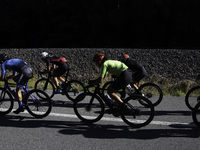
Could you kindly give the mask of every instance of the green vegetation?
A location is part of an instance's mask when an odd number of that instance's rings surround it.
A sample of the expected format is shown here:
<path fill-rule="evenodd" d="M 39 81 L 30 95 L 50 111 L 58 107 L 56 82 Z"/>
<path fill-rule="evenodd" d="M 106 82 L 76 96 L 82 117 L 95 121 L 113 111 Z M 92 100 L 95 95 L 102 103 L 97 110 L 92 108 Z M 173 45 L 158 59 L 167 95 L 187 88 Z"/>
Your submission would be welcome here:
<path fill-rule="evenodd" d="M 176 81 L 172 79 L 162 78 L 164 77 L 159 77 L 155 75 L 152 75 L 151 77 L 144 81 L 142 82 L 152 82 L 160 86 L 162 90 L 164 95 L 173 96 L 185 96 L 186 94 L 191 88 L 196 86 L 199 85 L 198 82 L 192 81 L 193 80 L 188 80 Z"/>

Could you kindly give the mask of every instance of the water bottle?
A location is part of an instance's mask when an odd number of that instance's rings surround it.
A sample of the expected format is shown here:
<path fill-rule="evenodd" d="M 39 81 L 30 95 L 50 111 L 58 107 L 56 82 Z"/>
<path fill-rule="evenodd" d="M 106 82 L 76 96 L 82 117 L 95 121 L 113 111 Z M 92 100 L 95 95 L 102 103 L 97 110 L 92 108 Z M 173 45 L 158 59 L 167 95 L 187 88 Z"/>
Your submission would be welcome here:
<path fill-rule="evenodd" d="M 113 104 L 113 101 L 107 93 L 105 96 L 108 101 L 112 104 Z"/>

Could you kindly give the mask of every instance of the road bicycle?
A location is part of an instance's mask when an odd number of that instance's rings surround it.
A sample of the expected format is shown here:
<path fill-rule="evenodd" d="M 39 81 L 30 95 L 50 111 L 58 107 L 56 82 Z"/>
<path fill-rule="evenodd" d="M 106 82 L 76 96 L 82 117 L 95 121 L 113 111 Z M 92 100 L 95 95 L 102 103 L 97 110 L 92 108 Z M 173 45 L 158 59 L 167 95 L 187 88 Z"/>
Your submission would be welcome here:
<path fill-rule="evenodd" d="M 126 98 L 124 97 L 125 95 L 123 91 L 121 95 L 124 95 L 122 99 L 124 103 L 123 105 L 119 102 L 114 102 L 112 105 L 109 99 L 108 99 L 102 94 L 101 89 L 99 84 L 95 86 L 94 92 L 90 92 L 88 87 L 86 93 L 81 93 L 83 94 L 78 95 L 74 103 L 74 111 L 78 118 L 84 122 L 91 123 L 93 123 L 99 121 L 103 116 L 105 112 L 105 107 L 108 108 L 108 112 L 114 116 L 116 117 L 121 116 L 122 119 L 125 123 L 134 128 L 139 128 L 147 125 L 153 120 L 154 116 L 154 107 L 152 103 L 148 99 L 143 96 L 139 95 L 132 95 Z"/>
<path fill-rule="evenodd" d="M 65 81 L 61 88 L 62 92 L 61 94 L 66 96 L 69 100 L 74 101 L 78 94 L 80 94 L 82 92 L 86 92 L 86 90 L 83 83 L 80 81 L 76 80 L 72 80 L 68 81 L 69 71 L 69 69 L 66 73 L 65 77 L 64 75 Z M 55 85 L 54 81 L 52 77 L 52 72 L 39 72 L 39 74 L 41 77 L 41 79 L 37 80 L 35 84 L 35 89 L 41 89 L 46 92 L 49 96 L 51 99 L 54 95 L 55 89 Z M 42 76 L 45 74 L 47 74 L 47 76 Z M 51 92 L 48 92 L 48 90 L 51 90 Z"/>
<path fill-rule="evenodd" d="M 22 98 L 23 106 L 29 113 L 31 115 L 36 118 L 42 118 L 48 116 L 51 111 L 52 107 L 52 102 L 48 95 L 44 92 L 41 90 L 36 89 L 30 90 L 27 89 L 28 83 L 29 82 L 27 82 L 22 91 L 23 95 L 22 93 L 23 99 Z M 8 81 L 6 80 L 4 80 L 4 87 L 0 87 L 0 115 L 5 115 L 11 112 L 14 106 L 14 100 L 17 100 L 18 102 L 18 97 L 16 91 L 9 86 L 16 86 L 16 84 L 12 83 L 8 83 Z M 44 98 L 41 98 L 42 97 Z"/>
<path fill-rule="evenodd" d="M 143 96 L 150 100 L 154 106 L 156 106 L 161 103 L 161 102 L 163 98 L 163 93 L 161 88 L 157 85 L 153 83 L 145 83 L 141 85 L 140 86 L 138 82 L 137 87 L 138 85 L 138 89 L 142 96 Z M 113 82 L 114 81 L 109 81 L 105 83 L 102 88 L 102 93 L 105 95 L 107 93 L 107 89 Z M 117 78 L 114 76 L 111 77 L 115 80 Z M 136 90 L 134 88 L 130 89 L 136 92 Z M 125 92 L 129 95 L 133 93 Z"/>
<path fill-rule="evenodd" d="M 195 124 L 199 127 L 200 127 L 200 103 L 197 103 L 193 109 L 192 112 L 192 118 Z"/>
<path fill-rule="evenodd" d="M 194 108 L 197 104 L 198 103 L 200 102 L 200 86 L 197 86 L 192 88 L 186 93 L 185 100 L 186 106 L 191 110 L 195 109 Z"/>

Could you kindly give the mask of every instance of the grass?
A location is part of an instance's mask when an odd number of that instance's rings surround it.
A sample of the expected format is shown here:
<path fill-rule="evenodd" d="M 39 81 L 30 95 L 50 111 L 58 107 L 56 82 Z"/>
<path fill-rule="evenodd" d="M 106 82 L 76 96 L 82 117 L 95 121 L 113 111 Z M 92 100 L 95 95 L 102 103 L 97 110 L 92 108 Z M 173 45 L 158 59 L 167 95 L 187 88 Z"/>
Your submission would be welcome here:
<path fill-rule="evenodd" d="M 162 90 L 164 95 L 171 96 L 184 96 L 184 98 L 186 94 L 191 88 L 199 85 L 198 82 L 197 82 L 190 80 L 186 80 L 176 81 L 171 79 L 155 76 L 157 75 L 154 75 L 150 77 L 146 80 L 143 82 L 152 82 L 160 86 Z"/>

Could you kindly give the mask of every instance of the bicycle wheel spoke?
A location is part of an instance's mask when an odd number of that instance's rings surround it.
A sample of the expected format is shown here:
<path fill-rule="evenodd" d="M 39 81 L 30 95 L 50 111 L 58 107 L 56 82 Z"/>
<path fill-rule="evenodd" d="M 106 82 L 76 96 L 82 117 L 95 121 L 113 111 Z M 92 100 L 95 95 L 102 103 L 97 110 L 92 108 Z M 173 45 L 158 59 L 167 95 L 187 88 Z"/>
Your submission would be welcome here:
<path fill-rule="evenodd" d="M 200 103 L 198 103 L 194 108 L 192 112 L 192 117 L 195 124 L 199 127 L 200 127 Z"/>
<path fill-rule="evenodd" d="M 91 94 L 86 94 L 84 98 L 85 99 L 79 100 L 77 100 L 74 104 L 74 109 L 75 113 L 79 119 L 83 120 L 81 121 L 90 122 L 95 122 L 101 119 L 103 115 L 104 111 L 104 105 L 100 99 L 96 97 L 95 96 L 93 100 Z M 92 98 L 92 102 L 91 104 L 91 100 Z M 81 98 L 81 95 L 80 96 Z"/>
<path fill-rule="evenodd" d="M 189 109 L 193 110 L 193 109 L 196 105 L 196 104 L 200 102 L 200 87 L 195 87 L 191 89 L 191 91 L 190 89 L 186 95 L 185 100 L 186 104 Z"/>
<path fill-rule="evenodd" d="M 139 89 L 143 96 L 150 100 L 154 106 L 157 106 L 162 100 L 163 96 L 162 89 L 161 91 L 160 87 L 153 83 L 148 83 L 141 85 L 141 87 Z"/>
<path fill-rule="evenodd" d="M 85 92 L 85 90 L 84 86 L 81 82 L 76 80 L 73 80 L 68 82 L 66 87 L 62 90 L 64 90 L 64 92 L 69 99 L 70 100 L 74 101 L 78 95 L 84 92 Z"/>
<path fill-rule="evenodd" d="M 0 114 L 4 115 L 10 113 L 12 109 L 14 104 L 13 101 L 11 94 L 9 92 L 2 88 L 0 88 Z"/>
<path fill-rule="evenodd" d="M 51 98 L 55 95 L 52 93 L 55 91 L 55 88 L 52 82 L 47 80 L 48 79 L 39 79 L 35 84 L 35 89 L 39 89 L 42 90 L 47 93 L 50 98 Z M 42 95 L 37 95 L 40 96 L 42 98 L 43 95 L 41 94 Z M 51 91 L 53 90 L 53 92 Z"/>
<path fill-rule="evenodd" d="M 48 96 L 45 92 L 37 90 L 33 90 L 28 94 L 30 94 L 27 100 L 27 104 L 26 104 L 28 112 L 35 117 L 39 118 L 46 117 L 50 112 L 52 107 L 50 98 Z M 43 95 L 42 98 L 39 96 L 37 95 Z"/>
<path fill-rule="evenodd" d="M 130 97 L 125 100 L 125 103 L 127 103 L 127 109 L 123 112 L 122 117 L 122 118 L 124 121 L 124 122 L 133 127 L 140 127 L 144 126 L 148 124 L 152 121 L 154 114 L 154 108 L 150 101 L 146 100 L 143 96 L 143 98 L 139 100 L 135 100 Z"/>

